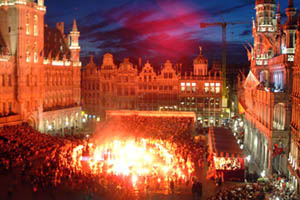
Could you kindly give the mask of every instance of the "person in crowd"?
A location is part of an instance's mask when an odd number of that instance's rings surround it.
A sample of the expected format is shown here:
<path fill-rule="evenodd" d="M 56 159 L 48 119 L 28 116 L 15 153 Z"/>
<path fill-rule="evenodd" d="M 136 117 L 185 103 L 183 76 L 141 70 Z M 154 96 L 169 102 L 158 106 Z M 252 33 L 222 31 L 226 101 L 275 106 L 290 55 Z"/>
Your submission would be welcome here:
<path fill-rule="evenodd" d="M 175 187 L 174 183 L 173 178 L 170 182 L 170 189 L 173 196 L 174 194 Z"/>
<path fill-rule="evenodd" d="M 198 181 L 196 185 L 197 189 L 197 192 L 198 198 L 201 198 L 202 194 L 202 183 Z"/>

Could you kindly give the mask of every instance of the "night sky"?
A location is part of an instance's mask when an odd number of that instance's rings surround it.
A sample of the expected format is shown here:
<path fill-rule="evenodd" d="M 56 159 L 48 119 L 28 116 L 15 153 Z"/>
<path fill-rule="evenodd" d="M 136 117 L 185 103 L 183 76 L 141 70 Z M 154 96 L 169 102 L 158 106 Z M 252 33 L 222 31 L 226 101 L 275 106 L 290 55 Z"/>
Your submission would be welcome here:
<path fill-rule="evenodd" d="M 255 16 L 255 12 L 254 8 L 255 0 L 84 0 L 46 0 L 47 12 L 45 22 L 54 27 L 56 22 L 61 21 L 65 21 L 65 30 L 70 31 L 73 19 L 77 19 L 79 31 L 81 32 L 80 43 L 82 48 L 81 55 L 81 59 L 85 64 L 91 52 L 95 55 L 96 63 L 101 64 L 103 53 L 110 52 L 114 55 L 117 62 L 125 57 L 129 57 L 135 64 L 138 57 L 142 58 L 144 63 L 147 59 L 152 63 L 159 65 L 169 58 L 173 63 L 180 62 L 186 65 L 190 65 L 194 57 L 198 55 L 199 51 L 198 46 L 203 46 L 204 55 L 211 60 L 216 59 L 220 59 L 221 49 L 221 27 L 211 27 L 203 29 L 199 27 L 200 22 L 221 22 L 224 20 L 227 22 L 241 22 L 242 24 L 232 26 L 228 24 L 227 33 L 228 63 L 247 63 L 246 51 L 243 46 L 247 41 L 252 43 L 252 32 L 251 19 Z M 288 0 L 280 0 L 282 14 L 284 15 Z M 295 7 L 300 9 L 300 1 L 295 0 Z"/>

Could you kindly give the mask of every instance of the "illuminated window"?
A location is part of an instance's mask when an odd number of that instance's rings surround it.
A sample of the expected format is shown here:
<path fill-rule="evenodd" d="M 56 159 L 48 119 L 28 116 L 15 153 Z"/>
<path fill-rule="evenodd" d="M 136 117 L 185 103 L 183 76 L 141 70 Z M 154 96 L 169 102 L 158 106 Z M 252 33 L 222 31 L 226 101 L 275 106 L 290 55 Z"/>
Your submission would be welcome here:
<path fill-rule="evenodd" d="M 210 85 L 212 88 L 215 84 L 214 83 L 210 83 Z"/>
<path fill-rule="evenodd" d="M 218 85 L 216 88 L 216 93 L 220 93 L 220 87 Z"/>
<path fill-rule="evenodd" d="M 214 87 L 212 85 L 210 88 L 211 93 L 214 93 Z"/>
<path fill-rule="evenodd" d="M 218 99 L 217 98 L 215 104 L 217 109 L 218 108 L 220 107 L 220 100 Z"/>
<path fill-rule="evenodd" d="M 29 35 L 30 33 L 30 18 L 29 14 L 26 14 L 26 34 Z"/>
<path fill-rule="evenodd" d="M 37 15 L 34 15 L 34 36 L 37 36 L 38 34 L 38 19 Z"/>
<path fill-rule="evenodd" d="M 26 62 L 30 62 L 30 47 L 31 46 L 27 45 L 26 50 Z"/>
<path fill-rule="evenodd" d="M 220 86 L 220 83 L 216 83 L 216 86 Z"/>
<path fill-rule="evenodd" d="M 34 63 L 37 63 L 38 61 L 38 52 L 36 51 L 38 51 L 37 47 L 37 43 L 35 41 L 34 46 Z"/>
<path fill-rule="evenodd" d="M 203 89 L 205 89 L 205 93 L 208 93 L 209 91 L 209 87 L 207 86 Z"/>
<path fill-rule="evenodd" d="M 208 87 L 209 85 L 209 83 L 205 83 L 205 86 Z"/>
<path fill-rule="evenodd" d="M 185 86 L 181 86 L 181 90 L 182 92 L 185 91 Z"/>
<path fill-rule="evenodd" d="M 181 83 L 181 86 L 185 86 L 185 83 Z"/>
<path fill-rule="evenodd" d="M 193 93 L 196 92 L 196 86 L 192 86 L 192 91 Z"/>
<path fill-rule="evenodd" d="M 293 62 L 294 60 L 294 55 L 288 55 L 288 60 L 289 62 Z"/>

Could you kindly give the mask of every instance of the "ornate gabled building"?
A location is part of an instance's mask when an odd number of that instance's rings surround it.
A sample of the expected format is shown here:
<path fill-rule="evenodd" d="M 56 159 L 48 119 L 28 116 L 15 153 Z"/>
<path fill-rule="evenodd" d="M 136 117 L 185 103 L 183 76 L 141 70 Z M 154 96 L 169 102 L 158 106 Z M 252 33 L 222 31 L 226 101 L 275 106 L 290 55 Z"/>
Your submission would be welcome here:
<path fill-rule="evenodd" d="M 293 88 L 291 96 L 292 102 L 292 110 L 291 129 L 291 133 L 290 150 L 288 162 L 288 167 L 290 174 L 290 178 L 292 179 L 294 187 L 297 188 L 298 194 L 300 191 L 300 136 L 300 15 L 299 13 L 298 20 L 298 26 L 296 34 L 296 39 L 297 37 L 296 43 L 295 60 L 293 68 Z"/>
<path fill-rule="evenodd" d="M 135 110 L 155 110 L 192 111 L 196 113 L 200 126 L 207 127 L 213 125 L 221 125 L 222 97 L 222 86 L 221 65 L 215 62 L 213 66 L 209 71 L 207 59 L 202 55 L 202 51 L 200 48 L 200 54 L 194 61 L 193 72 L 189 74 L 181 74 L 178 69 L 174 68 L 171 62 L 167 59 L 161 71 L 156 72 L 151 64 L 147 61 L 140 72 L 127 58 L 117 67 L 114 63 L 112 55 L 108 53 L 104 55 L 102 67 L 98 67 L 94 62 L 92 56 L 89 64 L 83 69 L 82 76 L 82 96 L 83 108 L 87 118 L 96 120 L 105 116 L 105 110 L 112 110 L 124 109 Z"/>
<path fill-rule="evenodd" d="M 292 90 L 292 67 L 294 62 L 296 42 L 295 41 L 297 25 L 296 20 L 296 10 L 293 4 L 293 0 L 289 0 L 289 5 L 286 10 L 287 20 L 284 24 L 281 24 L 281 17 L 279 3 L 276 11 L 276 7 L 275 0 L 256 0 L 255 8 L 256 10 L 256 18 L 253 22 L 253 27 L 254 47 L 251 47 L 251 53 L 248 55 L 251 62 L 250 71 L 244 83 L 243 88 L 239 92 L 240 99 L 244 101 L 239 103 L 244 106 L 245 113 L 244 114 L 244 142 L 246 148 L 252 156 L 252 161 L 256 163 L 261 172 L 265 171 L 267 175 L 277 172 L 287 174 L 287 163 L 289 148 L 289 141 L 291 109 L 289 96 Z"/>
<path fill-rule="evenodd" d="M 28 122 L 34 127 L 42 132 L 56 132 L 81 126 L 80 87 L 80 75 L 81 63 L 79 59 L 80 47 L 78 41 L 79 37 L 79 33 L 75 20 L 72 30 L 68 36 L 64 35 L 64 23 L 57 23 L 56 28 L 51 28 L 44 24 L 44 16 L 46 12 L 46 8 L 43 0 L 0 0 L 0 89 L 0 126 L 24 122 Z"/>

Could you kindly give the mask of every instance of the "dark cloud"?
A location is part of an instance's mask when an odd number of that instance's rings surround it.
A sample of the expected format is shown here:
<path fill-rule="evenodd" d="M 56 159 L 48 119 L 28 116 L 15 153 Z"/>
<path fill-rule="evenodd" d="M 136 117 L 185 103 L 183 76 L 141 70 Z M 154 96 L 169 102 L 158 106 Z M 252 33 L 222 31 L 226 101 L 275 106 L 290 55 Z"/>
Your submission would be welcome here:
<path fill-rule="evenodd" d="M 154 63 L 158 65 L 168 59 L 175 61 L 190 59 L 189 65 L 198 53 L 198 46 L 203 45 L 205 53 L 210 59 L 220 59 L 221 47 L 221 42 L 216 42 L 206 41 L 201 38 L 201 30 L 197 28 L 200 20 L 205 19 L 206 16 L 201 9 L 184 10 L 181 14 L 167 13 L 155 4 L 155 1 L 149 1 L 147 7 L 143 7 L 136 1 L 129 1 L 119 6 L 113 7 L 109 9 L 93 12 L 79 19 L 78 24 L 81 35 L 80 39 L 85 45 L 82 49 L 82 60 L 85 64 L 89 60 L 87 55 L 92 51 L 95 51 L 96 56 L 101 57 L 104 53 L 109 52 L 114 53 L 117 60 L 121 60 L 125 57 L 131 57 L 134 61 L 139 57 L 150 60 Z M 243 59 L 241 55 L 243 46 L 240 44 L 228 42 L 228 47 L 229 57 L 231 51 L 239 50 L 234 54 L 240 54 L 236 58 Z M 241 5 L 218 11 L 224 13 L 236 10 L 251 5 L 247 2 Z"/>
<path fill-rule="evenodd" d="M 248 36 L 252 34 L 252 31 L 250 30 L 245 30 L 240 34 L 238 35 L 241 36 Z"/>

